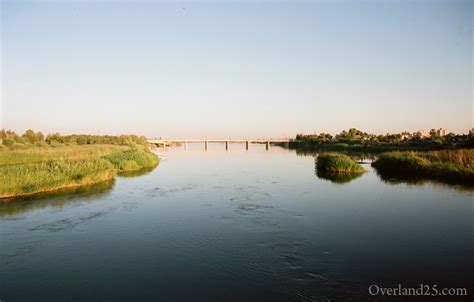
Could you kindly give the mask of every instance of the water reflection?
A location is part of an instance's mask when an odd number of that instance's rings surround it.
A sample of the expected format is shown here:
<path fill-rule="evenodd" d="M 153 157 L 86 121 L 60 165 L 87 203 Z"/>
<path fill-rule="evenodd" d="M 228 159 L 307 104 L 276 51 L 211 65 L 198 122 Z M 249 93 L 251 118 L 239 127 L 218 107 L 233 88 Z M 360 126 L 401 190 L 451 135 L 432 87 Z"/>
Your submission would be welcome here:
<path fill-rule="evenodd" d="M 375 169 L 374 170 L 381 181 L 387 184 L 393 185 L 395 186 L 405 184 L 413 186 L 423 186 L 428 184 L 432 185 L 436 187 L 440 187 L 458 190 L 459 191 L 474 192 L 474 185 L 462 184 L 458 184 L 423 178 L 421 177 L 416 177 L 408 175 L 399 175 L 391 173 L 383 173 Z"/>
<path fill-rule="evenodd" d="M 110 191 L 114 187 L 115 179 L 91 185 L 74 188 L 67 188 L 58 190 L 53 192 L 39 193 L 31 196 L 12 199 L 8 199 L 0 201 L 0 218 L 8 217 L 9 216 L 22 214 L 30 211 L 48 207 L 55 208 L 61 208 L 72 203 L 87 200 L 95 200 Z"/>
<path fill-rule="evenodd" d="M 316 169 L 315 168 L 315 173 L 318 178 L 331 181 L 332 182 L 338 184 L 345 184 L 350 182 L 360 177 L 364 174 L 364 172 L 358 173 L 340 173 L 330 172 L 320 171 Z"/>
<path fill-rule="evenodd" d="M 121 177 L 128 178 L 132 177 L 143 176 L 148 174 L 152 172 L 156 167 L 146 167 L 136 171 L 132 171 L 120 172 L 119 175 Z"/>

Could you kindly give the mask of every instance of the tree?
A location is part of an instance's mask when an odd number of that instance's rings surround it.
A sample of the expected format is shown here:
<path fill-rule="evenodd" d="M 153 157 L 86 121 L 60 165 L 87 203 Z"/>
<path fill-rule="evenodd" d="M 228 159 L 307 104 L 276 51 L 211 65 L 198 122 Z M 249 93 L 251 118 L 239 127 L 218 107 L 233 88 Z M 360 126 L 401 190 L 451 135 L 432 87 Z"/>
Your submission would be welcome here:
<path fill-rule="evenodd" d="M 56 132 L 57 133 L 51 133 L 46 136 L 45 141 L 49 144 L 51 144 L 51 142 L 62 142 L 62 139 L 60 134 Z"/>
<path fill-rule="evenodd" d="M 21 136 L 29 143 L 34 143 L 43 140 L 44 137 L 42 133 L 41 132 L 35 133 L 33 130 L 29 129 L 25 131 L 25 133 Z"/>
<path fill-rule="evenodd" d="M 44 141 L 45 137 L 43 133 L 40 131 L 39 130 L 36 134 L 36 136 L 39 142 L 40 141 Z"/>

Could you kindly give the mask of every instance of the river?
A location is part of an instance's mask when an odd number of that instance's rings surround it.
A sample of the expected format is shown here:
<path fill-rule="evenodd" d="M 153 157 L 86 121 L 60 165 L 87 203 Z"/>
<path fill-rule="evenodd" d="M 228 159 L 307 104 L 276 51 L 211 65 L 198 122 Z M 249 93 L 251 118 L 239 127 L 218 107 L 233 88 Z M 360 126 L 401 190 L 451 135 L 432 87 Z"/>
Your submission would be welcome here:
<path fill-rule="evenodd" d="M 298 154 L 294 151 L 274 146 L 267 151 L 264 145 L 251 145 L 247 152 L 244 145 L 232 144 L 227 152 L 223 144 L 211 144 L 206 153 L 202 145 L 189 145 L 186 151 L 182 148 L 171 148 L 159 153 L 167 158 L 155 170 L 131 177 L 119 177 L 116 181 L 71 192 L 31 199 L 0 203 L 0 298 L 1 302 L 20 301 L 326 301 L 366 300 L 371 297 L 368 288 L 373 284 L 381 287 L 414 286 L 421 283 L 440 287 L 467 287 L 470 295 L 474 295 L 474 228 L 473 224 L 474 204 L 472 190 L 428 182 L 408 183 L 383 181 L 367 163 L 363 166 L 369 171 L 356 179 L 339 181 L 316 176 L 314 156 Z"/>

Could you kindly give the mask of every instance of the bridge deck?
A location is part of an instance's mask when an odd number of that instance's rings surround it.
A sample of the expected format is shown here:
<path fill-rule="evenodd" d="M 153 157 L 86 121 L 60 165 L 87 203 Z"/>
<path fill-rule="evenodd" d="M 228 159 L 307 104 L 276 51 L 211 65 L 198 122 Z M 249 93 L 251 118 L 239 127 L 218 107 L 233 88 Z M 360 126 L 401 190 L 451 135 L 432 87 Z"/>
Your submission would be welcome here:
<path fill-rule="evenodd" d="M 227 143 L 268 143 L 266 142 L 273 143 L 285 143 L 290 142 L 290 139 L 149 139 L 148 142 L 152 144 L 178 143 Z"/>

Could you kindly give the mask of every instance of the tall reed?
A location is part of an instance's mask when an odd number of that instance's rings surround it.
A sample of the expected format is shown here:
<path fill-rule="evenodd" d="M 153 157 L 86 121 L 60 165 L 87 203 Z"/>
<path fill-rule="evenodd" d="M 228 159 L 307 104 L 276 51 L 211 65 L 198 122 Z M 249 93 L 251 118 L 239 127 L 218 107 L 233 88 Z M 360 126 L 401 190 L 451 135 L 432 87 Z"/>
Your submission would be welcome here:
<path fill-rule="evenodd" d="M 29 195 L 41 192 L 51 191 L 68 187 L 74 187 L 96 183 L 112 179 L 120 172 L 135 171 L 143 168 L 156 166 L 158 162 L 158 157 L 141 148 L 134 148 L 121 146 L 99 145 L 91 146 L 70 146 L 42 152 L 38 150 L 6 151 L 2 150 L 0 157 L 0 198 Z"/>

